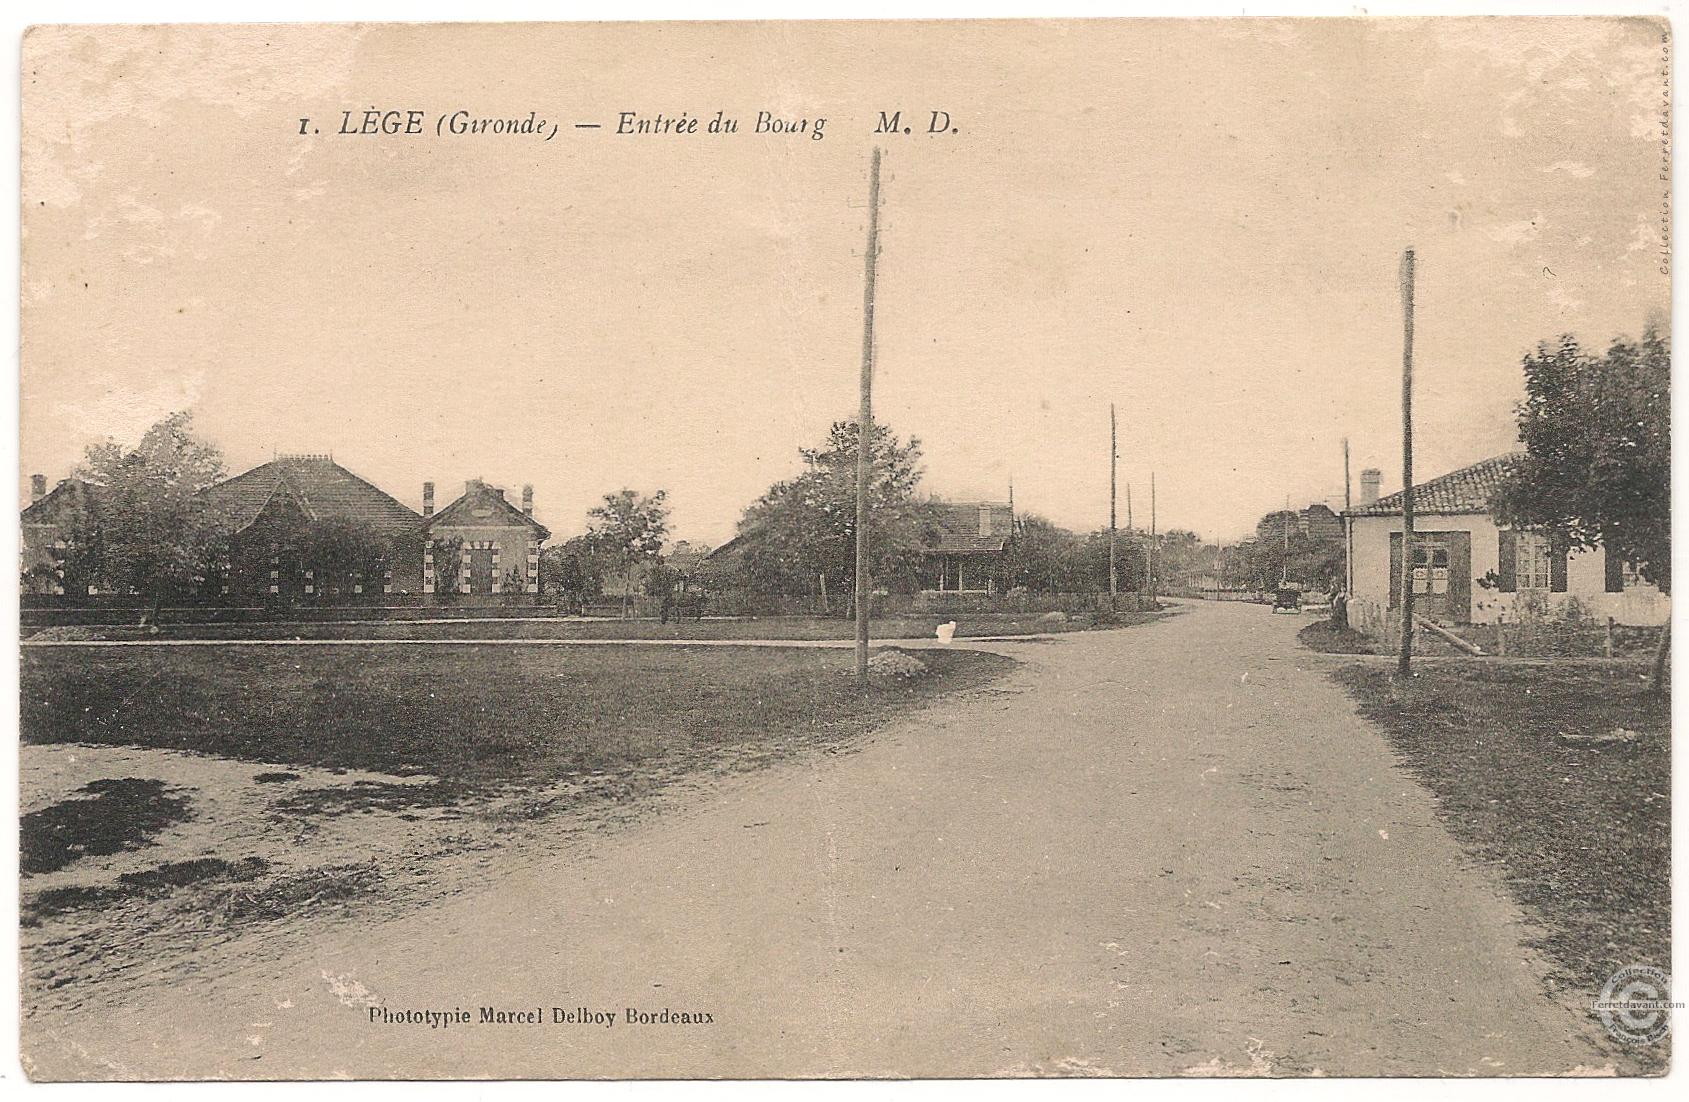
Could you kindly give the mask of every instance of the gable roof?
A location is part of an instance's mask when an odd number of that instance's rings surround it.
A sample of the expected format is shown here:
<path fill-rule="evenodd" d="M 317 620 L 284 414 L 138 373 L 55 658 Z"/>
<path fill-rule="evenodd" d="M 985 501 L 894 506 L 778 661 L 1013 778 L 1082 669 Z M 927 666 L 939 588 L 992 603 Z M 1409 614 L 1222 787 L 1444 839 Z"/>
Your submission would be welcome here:
<path fill-rule="evenodd" d="M 928 550 L 938 553 L 1001 552 L 1012 537 L 1014 519 L 1012 505 L 988 502 L 934 502 L 938 512 L 939 538 Z M 981 514 L 989 515 L 989 532 L 982 531 Z"/>
<path fill-rule="evenodd" d="M 238 532 L 249 526 L 277 494 L 294 497 L 309 516 L 315 519 L 347 519 L 366 523 L 379 532 L 391 536 L 415 532 L 423 522 L 421 516 L 380 489 L 337 464 L 325 455 L 283 456 L 206 489 L 202 494 L 216 505 L 228 511 L 233 529 Z"/>
<path fill-rule="evenodd" d="M 37 524 L 57 524 L 68 511 L 82 507 L 84 503 L 96 497 L 98 490 L 93 484 L 77 478 L 67 478 L 62 480 L 50 491 L 23 509 L 20 514 L 20 523 L 24 525 Z"/>
<path fill-rule="evenodd" d="M 437 527 L 528 527 L 536 533 L 539 540 L 543 541 L 550 538 L 549 530 L 506 500 L 503 489 L 478 480 L 470 480 L 463 495 L 424 522 L 424 529 L 430 531 Z"/>
<path fill-rule="evenodd" d="M 1511 471 L 1514 464 L 1521 456 L 1515 452 L 1487 459 L 1414 486 L 1414 509 L 1416 514 L 1487 514 L 1490 510 L 1492 501 Z M 1399 491 L 1370 504 L 1353 507 L 1344 514 L 1350 516 L 1375 516 L 1398 515 L 1402 512 L 1403 494 Z"/>

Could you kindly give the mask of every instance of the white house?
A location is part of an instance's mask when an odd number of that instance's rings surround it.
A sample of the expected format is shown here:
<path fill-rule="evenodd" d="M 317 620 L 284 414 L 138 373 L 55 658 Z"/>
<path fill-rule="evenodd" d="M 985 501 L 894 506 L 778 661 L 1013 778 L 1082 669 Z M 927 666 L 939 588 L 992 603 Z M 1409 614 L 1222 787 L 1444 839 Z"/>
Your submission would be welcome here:
<path fill-rule="evenodd" d="M 1504 615 L 1512 621 L 1525 613 L 1522 602 L 1549 616 L 1565 615 L 1574 600 L 1584 615 L 1638 626 L 1662 624 L 1669 619 L 1670 600 L 1623 562 L 1609 559 L 1601 548 L 1568 554 L 1562 542 L 1546 533 L 1500 528 L 1490 512 L 1491 503 L 1516 456 L 1511 454 L 1491 458 L 1415 486 L 1414 493 L 1413 590 L 1416 615 L 1444 624 L 1491 623 Z M 1344 514 L 1351 622 L 1361 627 L 1383 623 L 1388 612 L 1399 606 L 1402 559 L 1402 494 L 1377 497 L 1379 472 L 1370 469 L 1361 474 L 1362 501 Z"/>

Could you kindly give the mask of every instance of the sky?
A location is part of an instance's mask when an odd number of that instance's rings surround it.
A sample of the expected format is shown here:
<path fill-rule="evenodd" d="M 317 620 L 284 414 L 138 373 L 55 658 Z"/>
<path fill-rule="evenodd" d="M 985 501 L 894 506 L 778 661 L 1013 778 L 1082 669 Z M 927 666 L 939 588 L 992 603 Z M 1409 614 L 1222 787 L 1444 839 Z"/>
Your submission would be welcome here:
<path fill-rule="evenodd" d="M 1416 20 L 905 23 L 37 28 L 25 38 L 20 501 L 34 472 L 64 478 L 91 442 L 133 439 L 164 413 L 187 408 L 236 473 L 280 453 L 322 452 L 416 508 L 428 479 L 448 502 L 469 478 L 536 487 L 536 515 L 564 539 L 606 491 L 667 489 L 677 538 L 723 542 L 747 506 L 858 405 L 869 150 L 885 151 L 876 317 L 875 417 L 923 446 L 926 490 L 948 498 L 1005 500 L 1080 530 L 1107 524 L 1109 405 L 1118 408 L 1122 524 L 1127 486 L 1141 525 L 1155 471 L 1158 526 L 1235 539 L 1284 501 L 1342 503 L 1344 438 L 1354 469 L 1382 467 L 1386 493 L 1400 486 L 1401 250 L 1417 250 L 1415 468 L 1424 478 L 1511 448 L 1524 352 L 1566 331 L 1597 347 L 1667 313 L 1663 24 L 1647 19 Z M 436 118 L 457 111 L 560 122 L 556 138 L 433 135 Z M 741 120 L 736 135 L 616 135 L 620 111 L 713 118 L 718 110 Z M 423 110 L 425 135 L 339 136 L 342 111 Z M 758 112 L 825 123 L 822 139 L 751 133 Z M 910 134 L 873 134 L 880 112 L 900 111 Z M 926 134 L 932 110 L 949 112 L 950 131 Z"/>

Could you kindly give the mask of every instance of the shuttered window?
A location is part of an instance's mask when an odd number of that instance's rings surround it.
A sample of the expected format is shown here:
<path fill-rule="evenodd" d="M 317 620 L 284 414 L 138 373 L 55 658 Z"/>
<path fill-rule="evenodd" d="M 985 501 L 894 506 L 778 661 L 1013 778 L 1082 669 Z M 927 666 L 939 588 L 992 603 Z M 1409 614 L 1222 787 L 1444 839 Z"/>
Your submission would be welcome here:
<path fill-rule="evenodd" d="M 1549 538 L 1544 533 L 1522 532 L 1515 536 L 1515 582 L 1519 590 L 1534 589 L 1549 590 L 1553 583 L 1553 556 Z"/>

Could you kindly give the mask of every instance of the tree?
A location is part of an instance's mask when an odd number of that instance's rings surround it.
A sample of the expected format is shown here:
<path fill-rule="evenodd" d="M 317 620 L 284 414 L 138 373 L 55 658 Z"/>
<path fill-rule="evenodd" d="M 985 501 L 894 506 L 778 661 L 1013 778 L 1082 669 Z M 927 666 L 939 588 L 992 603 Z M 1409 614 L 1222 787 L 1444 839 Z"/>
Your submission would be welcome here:
<path fill-rule="evenodd" d="M 165 600 L 186 597 L 198 582 L 219 573 L 228 553 L 226 517 L 199 493 L 219 480 L 225 471 L 221 450 L 195 436 L 190 412 L 174 412 L 150 427 L 133 449 L 110 440 L 89 447 L 76 475 L 91 484 L 92 525 L 98 527 L 99 553 L 94 584 L 106 591 L 138 594 L 151 602 L 150 618 L 154 623 Z"/>
<path fill-rule="evenodd" d="M 385 574 L 392 566 L 394 551 L 391 542 L 367 523 L 351 518 L 328 518 L 308 523 L 303 533 L 301 559 L 313 572 L 318 592 L 325 595 L 354 591 L 356 586 L 380 585 Z"/>
<path fill-rule="evenodd" d="M 624 489 L 604 496 L 602 503 L 588 511 L 594 521 L 589 527 L 589 534 L 594 544 L 616 558 L 625 570 L 624 617 L 630 615 L 635 574 L 640 564 L 656 559 L 667 539 L 669 512 L 664 489 L 646 497 L 630 489 Z"/>
<path fill-rule="evenodd" d="M 601 595 L 604 572 L 603 554 L 594 544 L 590 536 L 577 536 L 560 545 L 543 548 L 540 557 L 541 592 L 556 595 L 562 604 L 578 611 L 584 608 L 585 604 Z"/>
<path fill-rule="evenodd" d="M 738 528 L 746 538 L 745 567 L 750 583 L 767 592 L 816 595 L 824 584 L 832 592 L 851 591 L 856 569 L 856 474 L 859 434 L 856 421 L 834 422 L 823 447 L 799 450 L 805 469 L 794 478 L 777 483 L 745 511 Z M 915 588 L 924 549 L 938 536 L 938 506 L 916 498 L 921 475 L 919 441 L 913 438 L 903 444 L 887 426 L 875 423 L 870 438 L 868 500 L 871 522 L 869 573 L 874 582 L 899 590 Z"/>
<path fill-rule="evenodd" d="M 1036 592 L 1060 593 L 1081 591 L 1084 587 L 1080 559 L 1081 540 L 1077 534 L 1035 514 L 1026 514 L 1017 519 L 1016 537 L 1006 558 L 1007 581 L 1011 587 L 1022 586 Z"/>
<path fill-rule="evenodd" d="M 462 555 L 464 542 L 460 536 L 434 537 L 427 546 L 432 558 L 434 578 L 434 594 L 437 600 L 449 600 L 460 592 Z"/>
<path fill-rule="evenodd" d="M 1519 438 L 1525 450 L 1495 499 L 1492 510 L 1502 525 L 1551 531 L 1571 549 L 1605 548 L 1605 554 L 1633 564 L 1643 578 L 1670 593 L 1670 359 L 1668 338 L 1650 324 L 1639 341 L 1614 340 L 1603 357 L 1589 356 L 1569 334 L 1555 345 L 1541 344 L 1523 359 L 1526 397 L 1516 410 Z M 1655 686 L 1662 689 L 1670 626 L 1662 630 L 1655 668 Z"/>
<path fill-rule="evenodd" d="M 1194 587 L 1215 570 L 1215 549 L 1204 544 L 1195 532 L 1182 529 L 1170 529 L 1160 536 L 1156 556 L 1157 575 L 1159 580 L 1168 585 Z"/>

